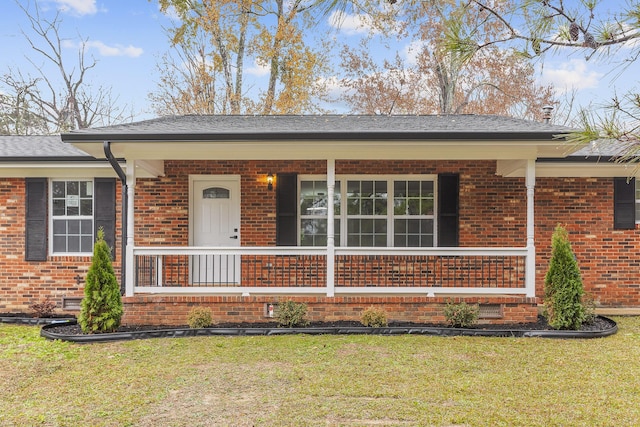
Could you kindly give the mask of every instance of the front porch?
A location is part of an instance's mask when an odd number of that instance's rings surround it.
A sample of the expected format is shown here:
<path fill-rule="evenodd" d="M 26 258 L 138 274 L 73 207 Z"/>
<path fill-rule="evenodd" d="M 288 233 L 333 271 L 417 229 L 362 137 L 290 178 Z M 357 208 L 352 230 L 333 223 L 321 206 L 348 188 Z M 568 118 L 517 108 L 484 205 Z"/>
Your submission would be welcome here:
<path fill-rule="evenodd" d="M 432 309 L 442 320 L 442 306 L 449 298 L 499 306 L 501 314 L 509 304 L 524 305 L 528 320 L 537 314 L 534 196 L 537 158 L 564 156 L 555 137 L 563 128 L 499 117 L 413 117 L 343 116 L 309 117 L 209 117 L 166 118 L 131 127 L 72 133 L 62 138 L 95 156 L 109 158 L 123 185 L 122 282 L 126 300 L 137 317 L 142 307 L 171 317 L 185 305 L 234 303 L 219 310 L 220 317 L 252 313 L 252 321 L 262 320 L 265 303 L 295 298 L 317 304 L 315 314 L 352 320 L 368 304 L 380 304 L 410 319 Z M 504 314 L 500 321 L 518 321 Z M 353 309 L 341 307 L 355 301 Z"/>
<path fill-rule="evenodd" d="M 535 281 L 527 282 L 527 248 L 335 248 L 303 247 L 293 248 L 267 247 L 189 248 L 172 247 L 168 248 L 134 248 L 134 279 L 127 289 L 127 296 L 142 293 L 156 294 L 177 293 L 193 294 L 200 293 L 234 295 L 325 295 L 329 297 L 352 294 L 365 295 L 420 295 L 433 297 L 437 295 L 516 295 L 535 296 Z"/>

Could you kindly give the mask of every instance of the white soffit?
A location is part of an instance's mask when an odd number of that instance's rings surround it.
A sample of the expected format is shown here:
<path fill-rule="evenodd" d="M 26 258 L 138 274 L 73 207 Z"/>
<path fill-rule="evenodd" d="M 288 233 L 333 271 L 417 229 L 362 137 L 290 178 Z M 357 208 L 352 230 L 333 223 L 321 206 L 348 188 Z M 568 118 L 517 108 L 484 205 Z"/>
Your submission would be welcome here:
<path fill-rule="evenodd" d="M 560 161 L 556 162 L 536 162 L 536 177 L 583 178 L 629 177 L 634 176 L 640 176 L 640 170 L 634 165 L 618 163 L 603 160 L 600 162 L 582 162 L 570 161 L 564 162 Z M 525 177 L 526 169 L 526 161 L 518 160 L 498 160 L 496 170 L 496 175 L 507 177 Z"/>
<path fill-rule="evenodd" d="M 563 157 L 567 155 L 567 146 L 558 141 L 476 141 L 460 140 L 416 141 L 398 140 L 396 141 L 248 141 L 218 142 L 139 142 L 111 142 L 111 150 L 115 157 L 131 160 L 322 160 L 329 158 L 351 160 L 399 160 L 414 159 L 437 160 L 505 160 L 517 158 L 534 159 L 540 157 Z M 74 146 L 97 158 L 104 158 L 102 144 L 74 142 Z"/>

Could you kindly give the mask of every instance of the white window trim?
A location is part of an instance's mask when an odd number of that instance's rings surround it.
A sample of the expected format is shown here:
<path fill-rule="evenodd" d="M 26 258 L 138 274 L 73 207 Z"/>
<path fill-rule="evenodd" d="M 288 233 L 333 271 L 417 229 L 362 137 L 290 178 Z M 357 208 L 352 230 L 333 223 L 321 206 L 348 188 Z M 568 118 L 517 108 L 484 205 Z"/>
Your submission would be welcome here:
<path fill-rule="evenodd" d="M 95 227 L 95 180 L 92 178 L 87 178 L 58 177 L 54 178 L 50 178 L 48 184 L 48 249 L 49 253 L 52 257 L 69 256 L 73 256 L 84 257 L 93 255 L 93 251 L 87 252 L 54 252 L 54 238 L 53 223 L 54 219 L 53 210 L 53 181 L 62 181 L 66 182 L 70 181 L 85 182 L 91 182 L 93 187 L 92 206 L 93 215 L 89 216 L 76 216 L 70 217 L 66 216 L 56 216 L 55 219 L 76 219 L 81 220 L 86 219 L 90 219 L 92 223 L 92 242 L 95 238 L 93 231 Z"/>
<path fill-rule="evenodd" d="M 347 247 L 347 228 L 348 218 L 345 208 L 347 200 L 346 190 L 347 186 L 347 181 L 351 180 L 360 181 L 387 181 L 387 194 L 392 196 L 387 198 L 387 215 L 378 217 L 387 219 L 387 243 L 386 247 L 393 247 L 394 233 L 394 223 L 395 216 L 393 203 L 394 199 L 393 194 L 394 189 L 393 182 L 396 180 L 409 181 L 413 180 L 418 181 L 432 181 L 434 185 L 433 194 L 434 192 L 433 231 L 433 237 L 434 247 L 438 247 L 438 224 L 437 217 L 438 207 L 437 203 L 438 199 L 438 174 L 404 174 L 382 175 L 349 174 L 347 175 L 336 175 L 335 180 L 340 182 L 341 191 L 340 196 L 341 209 L 340 215 L 335 217 L 340 220 L 340 232 L 341 238 L 340 247 Z M 297 202 L 299 207 L 301 193 L 301 181 L 327 181 L 327 175 L 312 174 L 310 175 L 298 175 L 297 190 Z M 301 237 L 300 233 L 302 214 L 298 208 L 297 221 L 297 244 L 301 245 Z M 316 218 L 316 216 L 305 216 L 305 218 Z M 372 216 L 361 216 L 364 218 L 375 218 Z M 360 216 L 352 216 L 353 219 Z M 328 217 L 317 217 L 326 219 Z"/>

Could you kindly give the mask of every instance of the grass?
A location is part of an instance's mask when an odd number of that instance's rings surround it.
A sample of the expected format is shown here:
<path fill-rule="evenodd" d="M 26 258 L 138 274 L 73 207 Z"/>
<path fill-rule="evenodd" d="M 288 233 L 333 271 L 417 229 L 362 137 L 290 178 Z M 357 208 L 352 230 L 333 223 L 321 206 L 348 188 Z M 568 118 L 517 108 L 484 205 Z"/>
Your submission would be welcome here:
<path fill-rule="evenodd" d="M 38 327 L 0 324 L 0 426 L 90 426 L 397 426 L 587 426 L 640 425 L 640 317 L 620 317 L 618 334 L 606 338 L 587 340 L 561 340 L 525 338 L 439 337 L 421 336 L 321 336 L 209 337 L 146 340 L 84 345 L 40 339 Z"/>

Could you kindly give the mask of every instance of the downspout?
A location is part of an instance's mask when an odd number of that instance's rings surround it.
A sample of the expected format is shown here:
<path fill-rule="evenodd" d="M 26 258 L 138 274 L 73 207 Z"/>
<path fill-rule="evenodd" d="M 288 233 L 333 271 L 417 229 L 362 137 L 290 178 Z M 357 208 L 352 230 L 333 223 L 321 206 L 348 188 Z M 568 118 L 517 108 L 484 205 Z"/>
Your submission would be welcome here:
<path fill-rule="evenodd" d="M 103 144 L 104 152 L 107 159 L 118 176 L 121 182 L 122 198 L 122 206 L 121 213 L 122 217 L 121 222 L 122 231 L 121 236 L 121 249 L 120 254 L 121 276 L 120 289 L 123 296 L 125 292 L 126 270 L 126 247 L 127 225 L 127 208 L 128 204 L 127 187 L 127 179 L 125 173 L 111 151 L 110 141 L 104 141 Z"/>

